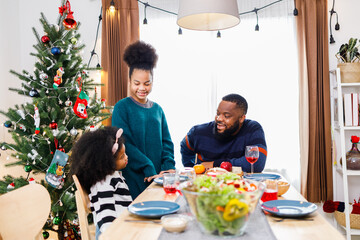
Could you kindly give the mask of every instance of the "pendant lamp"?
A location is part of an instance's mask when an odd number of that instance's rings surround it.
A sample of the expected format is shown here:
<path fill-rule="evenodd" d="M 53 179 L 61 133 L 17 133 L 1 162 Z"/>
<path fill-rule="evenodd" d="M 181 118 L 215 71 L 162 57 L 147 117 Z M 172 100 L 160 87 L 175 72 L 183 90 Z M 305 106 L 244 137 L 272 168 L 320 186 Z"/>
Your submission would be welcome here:
<path fill-rule="evenodd" d="M 178 14 L 177 23 L 180 27 L 193 30 L 199 30 L 208 31 L 225 29 L 233 27 L 240 23 L 239 11 L 238 10 L 237 0 L 179 0 L 179 9 Z"/>

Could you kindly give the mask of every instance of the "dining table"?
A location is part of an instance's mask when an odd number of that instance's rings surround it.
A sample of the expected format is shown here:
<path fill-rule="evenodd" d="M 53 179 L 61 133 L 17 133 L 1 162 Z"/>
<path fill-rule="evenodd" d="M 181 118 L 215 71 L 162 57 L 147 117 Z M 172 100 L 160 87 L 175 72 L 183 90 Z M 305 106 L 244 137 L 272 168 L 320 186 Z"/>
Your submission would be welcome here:
<path fill-rule="evenodd" d="M 316 211 L 310 215 L 310 222 L 308 218 L 304 219 L 298 218 L 286 218 L 280 219 L 276 216 L 270 214 L 266 214 L 266 218 L 269 224 L 271 230 L 276 239 L 281 240 L 285 239 L 300 240 L 310 239 L 315 240 L 321 240 L 325 239 L 330 240 L 335 239 L 333 240 L 345 239 L 345 236 L 342 234 L 317 211 Z M 118 239 L 127 240 L 158 240 L 163 228 L 159 221 L 151 221 L 152 219 L 143 218 L 133 215 L 127 210 L 125 210 L 117 217 L 105 232 L 100 235 L 99 240 L 114 240 Z M 166 194 L 164 191 L 162 186 L 154 182 L 153 182 L 134 200 L 132 204 L 148 201 L 165 201 L 176 202 L 179 198 L 181 194 Z M 292 186 L 290 186 L 289 190 L 284 194 L 277 199 L 305 201 L 307 200 Z M 187 240 L 188 237 L 184 237 L 183 240 Z M 174 234 L 183 234 L 181 233 L 171 233 Z M 237 237 L 236 239 L 241 239 L 241 237 Z"/>

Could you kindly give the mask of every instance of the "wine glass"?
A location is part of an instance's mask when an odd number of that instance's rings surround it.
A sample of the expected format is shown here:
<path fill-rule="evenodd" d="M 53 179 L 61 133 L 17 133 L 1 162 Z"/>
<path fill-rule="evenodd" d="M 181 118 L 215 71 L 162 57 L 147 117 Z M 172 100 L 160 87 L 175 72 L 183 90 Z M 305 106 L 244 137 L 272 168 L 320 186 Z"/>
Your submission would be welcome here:
<path fill-rule="evenodd" d="M 251 164 L 251 174 L 253 174 L 253 164 L 258 160 L 259 156 L 259 151 L 258 146 L 246 146 L 245 155 L 246 160 Z"/>

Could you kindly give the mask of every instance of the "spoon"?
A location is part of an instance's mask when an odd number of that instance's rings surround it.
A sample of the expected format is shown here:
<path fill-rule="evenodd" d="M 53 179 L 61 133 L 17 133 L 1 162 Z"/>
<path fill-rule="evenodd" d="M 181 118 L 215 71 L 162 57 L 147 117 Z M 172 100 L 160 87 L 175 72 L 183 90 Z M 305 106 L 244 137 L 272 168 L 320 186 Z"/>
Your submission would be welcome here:
<path fill-rule="evenodd" d="M 277 219 L 273 218 L 273 221 L 277 222 L 281 222 L 285 220 L 291 220 L 306 221 L 312 221 L 315 219 L 309 218 L 283 218 Z"/>

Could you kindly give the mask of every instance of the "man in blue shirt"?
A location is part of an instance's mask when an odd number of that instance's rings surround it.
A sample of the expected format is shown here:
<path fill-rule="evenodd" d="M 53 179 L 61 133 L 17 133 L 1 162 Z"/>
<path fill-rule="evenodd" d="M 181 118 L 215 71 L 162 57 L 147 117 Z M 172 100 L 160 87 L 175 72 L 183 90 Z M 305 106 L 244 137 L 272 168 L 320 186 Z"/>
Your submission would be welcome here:
<path fill-rule="evenodd" d="M 251 168 L 251 164 L 245 159 L 245 147 L 251 145 L 256 145 L 259 149 L 259 157 L 257 161 L 254 165 L 254 172 L 262 172 L 265 165 L 267 154 L 267 150 L 264 132 L 261 126 L 258 122 L 252 120 L 246 119 L 246 115 L 248 107 L 246 100 L 241 96 L 237 94 L 230 94 L 223 97 L 218 107 L 216 116 L 214 121 L 192 127 L 181 143 L 182 164 L 186 167 L 192 167 L 195 163 L 195 157 L 196 153 L 198 163 L 204 163 L 204 165 L 218 167 L 224 161 L 228 161 L 234 166 L 240 166 L 244 172 L 250 172 Z"/>

